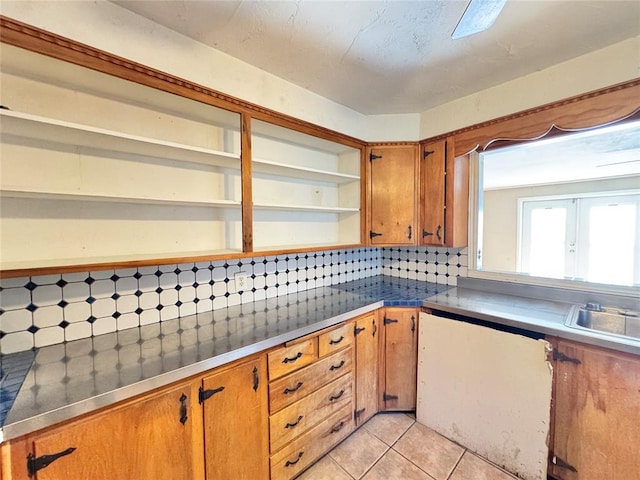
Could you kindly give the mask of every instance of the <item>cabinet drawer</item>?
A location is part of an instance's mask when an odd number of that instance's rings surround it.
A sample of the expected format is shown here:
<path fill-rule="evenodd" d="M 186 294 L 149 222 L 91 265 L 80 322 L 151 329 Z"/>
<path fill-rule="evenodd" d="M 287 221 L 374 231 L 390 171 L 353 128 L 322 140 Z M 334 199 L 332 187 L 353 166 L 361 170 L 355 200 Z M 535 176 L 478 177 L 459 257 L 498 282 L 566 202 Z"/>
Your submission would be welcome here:
<path fill-rule="evenodd" d="M 353 375 L 349 373 L 318 390 L 270 417 L 270 431 L 271 451 L 275 452 L 310 428 L 346 405 L 352 405 L 353 395 Z"/>
<path fill-rule="evenodd" d="M 354 427 L 353 414 L 350 403 L 348 404 L 303 435 L 291 442 L 284 448 L 277 453 L 271 456 L 271 480 L 287 480 L 294 477 L 352 432 Z"/>
<path fill-rule="evenodd" d="M 353 340 L 353 323 L 344 325 L 318 336 L 318 352 L 320 358 L 327 355 L 352 344 Z"/>
<path fill-rule="evenodd" d="M 299 371 L 273 382 L 269 386 L 269 401 L 270 413 L 272 414 L 304 397 L 348 372 L 352 370 L 353 358 L 353 348 L 347 348 L 321 360 Z"/>
<path fill-rule="evenodd" d="M 316 339 L 312 338 L 303 342 L 298 343 L 291 346 L 282 348 L 268 354 L 268 363 L 269 379 L 272 380 L 283 376 L 313 362 L 317 358 L 316 351 Z"/>

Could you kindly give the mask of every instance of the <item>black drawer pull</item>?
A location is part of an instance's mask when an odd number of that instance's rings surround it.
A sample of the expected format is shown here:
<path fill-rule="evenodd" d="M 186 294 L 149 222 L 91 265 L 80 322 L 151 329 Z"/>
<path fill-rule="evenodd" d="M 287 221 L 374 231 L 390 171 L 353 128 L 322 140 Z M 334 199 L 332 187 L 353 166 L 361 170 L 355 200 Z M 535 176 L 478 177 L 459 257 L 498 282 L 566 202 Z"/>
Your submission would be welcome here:
<path fill-rule="evenodd" d="M 31 452 L 27 457 L 27 470 L 30 477 L 34 476 L 38 471 L 48 466 L 57 460 L 61 457 L 68 455 L 74 452 L 76 449 L 75 447 L 71 447 L 58 453 L 47 455 L 43 455 L 36 458 Z"/>
<path fill-rule="evenodd" d="M 253 390 L 256 391 L 258 390 L 259 384 L 259 376 L 257 367 L 254 367 L 252 372 L 253 374 Z"/>
<path fill-rule="evenodd" d="M 342 421 L 341 422 L 333 427 L 330 431 L 331 434 L 339 432 L 345 425 L 345 423 L 346 422 Z"/>
<path fill-rule="evenodd" d="M 335 345 L 340 343 L 344 338 L 344 336 L 340 336 L 340 338 L 336 340 L 333 340 L 333 339 L 329 341 L 329 345 Z"/>
<path fill-rule="evenodd" d="M 299 424 L 299 423 L 303 418 L 303 416 L 301 414 L 296 421 L 292 423 L 288 423 L 285 425 L 285 429 L 293 428 Z"/>
<path fill-rule="evenodd" d="M 330 367 L 330 371 L 338 370 L 339 369 L 343 367 L 345 363 L 345 360 L 343 360 L 337 365 L 333 365 Z"/>
<path fill-rule="evenodd" d="M 289 357 L 291 358 L 285 357 L 281 362 L 286 364 L 289 363 L 294 362 L 300 358 L 303 354 L 302 352 L 298 352 L 294 357 Z"/>
<path fill-rule="evenodd" d="M 296 386 L 290 389 L 291 388 L 285 388 L 284 392 L 282 393 L 287 394 L 288 394 L 296 392 L 303 384 L 303 382 L 298 382 Z"/>
<path fill-rule="evenodd" d="M 329 400 L 333 402 L 333 401 L 337 400 L 342 397 L 342 396 L 345 392 L 343 388 L 337 395 L 331 396 L 330 395 Z"/>
<path fill-rule="evenodd" d="M 297 457 L 296 460 L 292 461 L 288 460 L 285 464 L 285 467 L 293 466 L 293 465 L 297 464 L 303 455 L 305 453 L 302 451 L 300 452 L 299 452 Z"/>

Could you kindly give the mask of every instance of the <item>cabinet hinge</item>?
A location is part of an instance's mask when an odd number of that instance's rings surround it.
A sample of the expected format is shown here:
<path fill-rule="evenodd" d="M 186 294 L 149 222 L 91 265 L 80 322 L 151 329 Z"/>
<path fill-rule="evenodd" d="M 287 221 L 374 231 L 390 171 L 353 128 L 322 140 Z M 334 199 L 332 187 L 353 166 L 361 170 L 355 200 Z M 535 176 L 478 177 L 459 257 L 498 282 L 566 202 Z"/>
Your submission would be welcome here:
<path fill-rule="evenodd" d="M 46 467 L 55 461 L 62 457 L 72 453 L 77 449 L 74 447 L 70 447 L 65 450 L 55 454 L 45 455 L 39 457 L 35 457 L 31 452 L 27 457 L 27 470 L 30 477 L 34 476 L 36 472 Z"/>
<path fill-rule="evenodd" d="M 365 327 L 359 327 L 355 326 L 354 329 L 354 336 L 356 336 L 361 333 L 361 332 L 365 330 Z"/>
<path fill-rule="evenodd" d="M 376 155 L 372 153 L 370 153 L 370 157 L 369 160 L 372 161 L 376 159 L 378 159 L 382 158 L 382 155 Z"/>
<path fill-rule="evenodd" d="M 370 239 L 373 239 L 375 237 L 384 235 L 382 233 L 378 233 L 371 230 L 370 231 L 369 236 L 370 234 Z"/>
<path fill-rule="evenodd" d="M 399 396 L 395 395 L 387 394 L 385 391 L 383 394 L 383 399 L 384 401 L 397 400 Z"/>
<path fill-rule="evenodd" d="M 393 323 L 398 323 L 398 320 L 396 319 L 389 318 L 385 316 L 383 320 L 383 324 L 386 325 Z"/>
<path fill-rule="evenodd" d="M 364 412 L 365 412 L 366 408 L 361 408 L 363 409 L 355 409 L 354 412 L 354 420 L 357 421 Z"/>
<path fill-rule="evenodd" d="M 581 361 L 577 359 L 570 357 L 565 354 L 554 349 L 553 352 L 553 359 L 554 361 L 567 362 L 572 363 L 577 365 L 581 364 Z"/>
<path fill-rule="evenodd" d="M 567 462 L 560 458 L 555 455 L 552 455 L 552 463 L 558 467 L 566 469 L 570 471 L 575 472 L 577 473 L 577 469 L 573 466 L 567 463 Z"/>
<path fill-rule="evenodd" d="M 220 392 L 224 390 L 226 388 L 223 386 L 215 389 L 211 389 L 205 390 L 201 387 L 200 386 L 199 393 L 199 403 L 201 404 L 206 400 L 215 394 Z"/>
<path fill-rule="evenodd" d="M 434 153 L 434 151 L 429 151 L 425 150 L 423 153 L 423 158 L 425 159 L 430 155 Z"/>

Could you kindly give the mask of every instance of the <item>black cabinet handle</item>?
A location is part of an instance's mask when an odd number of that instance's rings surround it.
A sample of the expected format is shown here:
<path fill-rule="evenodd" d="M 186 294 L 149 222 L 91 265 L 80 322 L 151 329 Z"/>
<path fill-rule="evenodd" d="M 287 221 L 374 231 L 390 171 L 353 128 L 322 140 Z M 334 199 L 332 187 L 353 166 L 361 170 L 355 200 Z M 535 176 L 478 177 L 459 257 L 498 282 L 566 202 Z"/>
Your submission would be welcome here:
<path fill-rule="evenodd" d="M 372 325 L 373 329 L 372 336 L 375 336 L 377 331 L 377 327 L 376 322 L 375 320 L 372 320 Z"/>
<path fill-rule="evenodd" d="M 408 239 L 411 240 L 412 238 L 412 226 L 408 226 Z"/>
<path fill-rule="evenodd" d="M 48 466 L 55 461 L 64 456 L 66 456 L 74 452 L 77 449 L 74 447 L 70 447 L 60 452 L 53 454 L 36 457 L 30 452 L 27 458 L 27 470 L 30 477 L 34 476 L 36 472 Z"/>
<path fill-rule="evenodd" d="M 411 327 L 411 331 L 412 333 L 415 332 L 416 324 L 415 320 L 415 316 L 412 315 L 411 318 L 412 325 Z"/>
<path fill-rule="evenodd" d="M 294 362 L 300 358 L 303 354 L 302 352 L 298 352 L 294 357 L 285 357 L 281 362 L 286 364 L 289 363 Z"/>
<path fill-rule="evenodd" d="M 329 397 L 329 400 L 333 402 L 333 401 L 337 400 L 342 397 L 345 392 L 343 388 L 337 395 L 333 395 Z"/>
<path fill-rule="evenodd" d="M 253 370 L 253 390 L 256 392 L 259 386 L 259 376 L 257 367 L 254 367 Z"/>
<path fill-rule="evenodd" d="M 331 345 L 335 345 L 340 343 L 344 338 L 344 336 L 339 336 L 341 337 L 336 340 L 333 340 L 333 339 L 329 341 L 330 346 Z"/>
<path fill-rule="evenodd" d="M 301 414 L 294 423 L 288 423 L 285 425 L 285 429 L 293 428 L 299 424 L 299 423 L 303 418 L 303 416 Z"/>
<path fill-rule="evenodd" d="M 298 382 L 296 386 L 290 389 L 291 388 L 284 388 L 286 389 L 282 392 L 285 394 L 288 394 L 296 392 L 303 384 L 303 382 Z"/>
<path fill-rule="evenodd" d="M 338 432 L 344 427 L 345 423 L 346 422 L 342 421 L 340 423 L 336 425 L 330 430 L 330 434 L 336 433 Z"/>
<path fill-rule="evenodd" d="M 442 229 L 441 225 L 438 225 L 436 233 L 437 238 L 440 242 L 442 240 L 441 231 Z"/>
<path fill-rule="evenodd" d="M 187 397 L 184 393 L 180 396 L 179 400 L 181 405 L 180 406 L 180 417 L 179 421 L 183 426 L 185 424 L 188 418 L 187 413 L 187 405 L 186 403 Z"/>
<path fill-rule="evenodd" d="M 344 366 L 345 362 L 345 360 L 343 360 L 337 365 L 333 365 L 330 367 L 330 371 L 338 370 L 339 369 Z"/>
<path fill-rule="evenodd" d="M 285 467 L 293 466 L 293 465 L 297 464 L 303 455 L 304 453 L 304 451 L 302 451 L 298 453 L 296 460 L 292 461 L 288 460 L 285 464 Z"/>

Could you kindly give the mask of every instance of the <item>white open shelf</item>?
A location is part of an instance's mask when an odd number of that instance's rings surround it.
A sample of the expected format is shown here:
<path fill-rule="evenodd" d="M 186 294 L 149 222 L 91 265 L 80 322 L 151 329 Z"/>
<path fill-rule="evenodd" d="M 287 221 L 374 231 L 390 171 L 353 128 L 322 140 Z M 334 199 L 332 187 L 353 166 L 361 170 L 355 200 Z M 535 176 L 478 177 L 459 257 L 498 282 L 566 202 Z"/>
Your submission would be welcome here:
<path fill-rule="evenodd" d="M 233 208 L 240 208 L 241 202 L 226 200 L 207 200 L 203 201 L 183 200 L 178 199 L 128 196 L 121 196 L 102 194 L 89 194 L 83 193 L 34 190 L 7 188 L 0 189 L 0 197 L 15 198 L 22 198 L 62 200 L 102 202 L 127 203 L 155 205 L 190 206 Z"/>
<path fill-rule="evenodd" d="M 0 127 L 3 136 L 8 135 L 60 144 L 79 146 L 95 149 L 122 152 L 139 156 L 160 158 L 209 165 L 239 170 L 240 166 L 240 155 L 143 137 L 45 117 L 2 109 L 0 113 Z"/>
<path fill-rule="evenodd" d="M 294 204 L 280 204 L 254 203 L 254 209 L 267 210 L 289 211 L 294 212 L 298 211 L 301 212 L 335 213 L 350 213 L 359 212 L 359 208 L 338 207 L 320 206 L 292 205 Z"/>
<path fill-rule="evenodd" d="M 329 171 L 287 164 L 273 161 L 253 158 L 253 171 L 258 173 L 302 179 L 321 182 L 335 183 L 339 184 L 357 181 L 360 181 L 360 176 L 356 175 Z"/>

